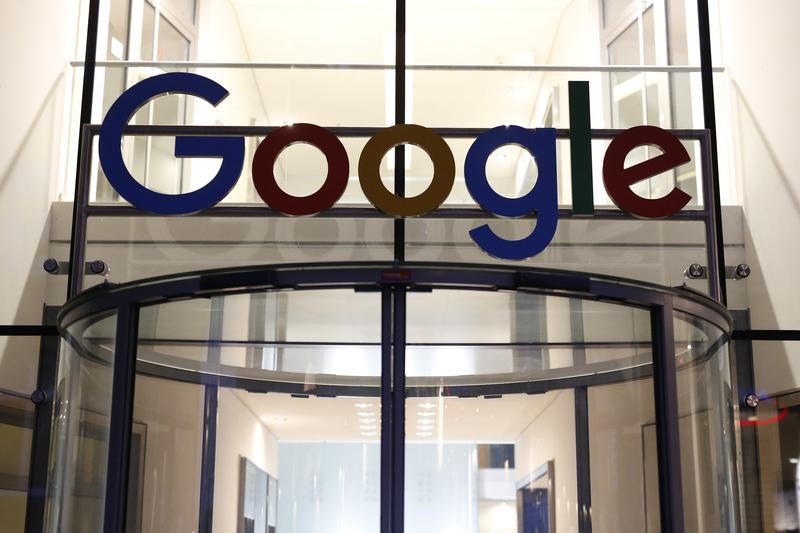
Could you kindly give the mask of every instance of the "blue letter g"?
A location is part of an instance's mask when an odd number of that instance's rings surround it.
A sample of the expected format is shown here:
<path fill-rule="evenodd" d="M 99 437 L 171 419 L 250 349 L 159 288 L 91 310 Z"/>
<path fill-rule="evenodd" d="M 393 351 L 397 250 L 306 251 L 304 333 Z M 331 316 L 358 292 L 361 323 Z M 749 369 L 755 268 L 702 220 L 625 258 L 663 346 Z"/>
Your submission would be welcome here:
<path fill-rule="evenodd" d="M 153 191 L 135 180 L 128 170 L 122 158 L 121 143 L 124 128 L 133 115 L 152 98 L 168 93 L 180 93 L 199 97 L 216 106 L 229 94 L 221 85 L 206 77 L 190 73 L 166 73 L 143 80 L 122 93 L 109 110 L 101 126 L 99 136 L 99 154 L 100 162 L 109 182 L 120 195 L 136 208 L 152 213 L 164 215 L 190 214 L 210 208 L 223 199 L 234 186 L 242 171 L 244 155 L 244 137 L 181 136 L 175 139 L 175 157 L 213 157 L 222 158 L 220 169 L 210 182 L 198 190 L 180 194 L 166 194 Z"/>

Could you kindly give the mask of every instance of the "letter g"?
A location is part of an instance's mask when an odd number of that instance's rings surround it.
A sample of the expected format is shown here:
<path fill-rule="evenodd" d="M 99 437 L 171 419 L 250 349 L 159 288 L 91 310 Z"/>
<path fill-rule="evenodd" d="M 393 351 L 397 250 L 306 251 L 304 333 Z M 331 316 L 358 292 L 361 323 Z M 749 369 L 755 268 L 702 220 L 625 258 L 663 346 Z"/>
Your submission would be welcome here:
<path fill-rule="evenodd" d="M 175 157 L 211 157 L 222 158 L 220 169 L 210 182 L 198 190 L 180 194 L 164 194 L 149 189 L 137 181 L 129 172 L 124 162 L 121 151 L 121 142 L 124 128 L 135 113 L 150 100 L 163 94 L 178 93 L 196 96 L 216 106 L 229 94 L 226 89 L 209 78 L 191 73 L 166 73 L 146 79 L 134 85 L 120 95 L 110 108 L 101 126 L 99 136 L 99 154 L 100 162 L 108 180 L 117 192 L 136 208 L 155 214 L 168 215 L 192 214 L 210 208 L 223 199 L 234 186 L 242 171 L 244 156 L 244 137 L 202 136 L 180 136 L 175 138 Z"/>

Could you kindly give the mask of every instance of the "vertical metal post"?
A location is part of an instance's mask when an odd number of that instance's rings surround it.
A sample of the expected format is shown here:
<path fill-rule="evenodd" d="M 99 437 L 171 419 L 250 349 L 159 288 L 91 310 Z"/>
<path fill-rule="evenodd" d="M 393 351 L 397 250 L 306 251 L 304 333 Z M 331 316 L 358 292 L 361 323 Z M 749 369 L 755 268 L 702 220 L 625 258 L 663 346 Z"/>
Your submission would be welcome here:
<path fill-rule="evenodd" d="M 404 533 L 404 490 L 405 468 L 405 396 L 406 386 L 405 363 L 406 335 L 406 287 L 400 286 L 394 290 L 393 343 L 393 425 L 392 429 L 393 441 L 393 504 L 392 508 L 393 516 L 393 528 L 392 533 Z"/>
<path fill-rule="evenodd" d="M 710 155 L 711 141 L 710 133 L 706 132 L 701 141 L 701 158 L 703 178 L 702 182 L 704 201 L 703 209 L 708 270 L 709 294 L 713 299 L 721 302 L 725 281 L 724 265 L 720 263 L 718 245 L 719 234 L 721 233 L 716 214 L 720 212 L 720 208 L 714 196 L 713 185 L 714 181 Z"/>
<path fill-rule="evenodd" d="M 404 124 L 406 112 L 406 34 L 406 0 L 396 0 L 396 18 L 395 25 L 396 29 L 395 72 L 395 124 Z M 394 180 L 395 194 L 399 196 L 405 196 L 405 145 L 400 145 L 395 148 L 395 167 Z M 405 220 L 397 217 L 394 221 L 394 259 L 398 262 L 405 262 Z"/>
<path fill-rule="evenodd" d="M 724 240 L 722 221 L 717 140 L 713 78 L 709 14 L 708 0 L 698 0 L 698 20 L 702 89 L 703 97 L 704 126 L 710 133 L 711 174 L 707 177 L 711 180 L 712 198 L 706 197 L 706 202 L 713 198 L 714 207 L 713 211 L 716 227 L 716 245 L 717 269 L 721 273 L 720 288 L 720 301 L 723 305 L 727 305 L 727 294 L 725 277 Z"/>
<path fill-rule="evenodd" d="M 671 297 L 664 296 L 663 305 L 655 306 L 651 311 L 651 329 L 653 337 L 653 373 L 659 484 L 659 492 L 661 527 L 662 533 L 684 533 L 680 447 L 677 396 L 677 378 L 674 347 L 673 307 Z"/>
<path fill-rule="evenodd" d="M 759 448 L 757 426 L 739 424 L 740 420 L 745 419 L 752 413 L 752 408 L 745 406 L 743 399 L 749 394 L 757 394 L 755 386 L 753 358 L 753 341 L 741 339 L 731 342 L 731 371 L 733 379 L 733 400 L 738 406 L 739 420 L 733 420 L 739 432 L 740 458 L 738 472 L 738 488 L 739 520 L 744 531 L 758 531 L 762 524 L 762 509 L 761 478 L 759 464 Z M 734 321 L 734 330 L 749 330 L 751 326 L 749 310 L 730 311 Z"/>
<path fill-rule="evenodd" d="M 77 173 L 73 212 L 72 233 L 70 245 L 70 264 L 68 280 L 67 299 L 72 298 L 82 290 L 83 278 L 83 267 L 85 260 L 86 239 L 88 219 L 85 209 L 89 202 L 89 198 L 91 163 L 91 145 L 92 139 L 89 126 L 85 125 L 82 130 L 79 152 L 78 169 Z"/>
<path fill-rule="evenodd" d="M 25 525 L 25 533 L 38 533 L 43 531 L 46 493 L 50 452 L 51 430 L 58 365 L 59 336 L 55 335 L 41 336 L 37 381 L 37 390 L 45 393 L 45 401 L 36 406 L 35 420 L 31 446 L 31 455 Z M 58 308 L 46 305 L 43 321 L 45 325 L 55 325 Z"/>
<path fill-rule="evenodd" d="M 83 160 L 90 160 L 91 144 L 91 139 L 85 126 L 91 122 L 97 41 L 100 0 L 90 0 L 88 12 L 87 33 L 84 66 L 79 133 L 78 164 L 76 171 L 75 189 L 70 247 L 70 275 L 68 280 L 67 297 L 70 298 L 80 290 L 74 283 L 83 272 L 83 249 L 85 245 L 85 213 L 83 207 L 78 200 L 86 194 L 88 200 L 89 178 L 89 171 L 84 169 Z M 84 225 L 84 237 L 79 236 L 77 224 L 82 220 Z M 76 263 L 76 247 L 80 248 L 81 261 Z"/>
<path fill-rule="evenodd" d="M 592 533 L 591 512 L 590 443 L 588 401 L 588 388 L 583 386 L 574 388 L 576 455 L 577 479 L 578 533 Z M 569 300 L 570 310 L 571 337 L 574 342 L 584 342 L 583 305 L 583 300 L 573 298 Z M 586 353 L 583 347 L 573 348 L 573 366 L 578 369 L 586 364 Z"/>
<path fill-rule="evenodd" d="M 205 384 L 204 399 L 200 493 L 198 527 L 198 533 L 211 533 L 213 525 L 213 517 L 216 447 L 218 418 L 218 398 L 219 386 L 215 384 Z M 221 341 L 223 333 L 224 297 L 220 296 L 211 297 L 211 309 L 209 322 L 209 339 L 207 351 L 207 365 L 215 370 L 221 359 Z"/>
<path fill-rule="evenodd" d="M 109 415 L 110 425 L 109 429 L 105 500 L 104 533 L 124 533 L 126 524 L 128 479 L 129 475 L 130 445 L 134 403 L 136 368 L 138 323 L 138 307 L 128 302 L 117 309 L 116 332 L 113 369 L 111 410 Z"/>
<path fill-rule="evenodd" d="M 381 440 L 380 460 L 381 462 L 380 479 L 380 533 L 391 533 L 392 529 L 393 489 L 392 455 L 393 445 L 392 419 L 393 409 L 392 380 L 392 341 L 393 337 L 392 324 L 392 290 L 384 287 L 381 294 Z"/>

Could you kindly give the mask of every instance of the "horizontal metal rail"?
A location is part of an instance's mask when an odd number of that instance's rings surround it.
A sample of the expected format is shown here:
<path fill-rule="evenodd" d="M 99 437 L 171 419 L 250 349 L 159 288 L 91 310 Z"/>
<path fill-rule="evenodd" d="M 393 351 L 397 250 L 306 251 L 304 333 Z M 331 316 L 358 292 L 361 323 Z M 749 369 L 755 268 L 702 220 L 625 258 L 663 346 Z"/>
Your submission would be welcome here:
<path fill-rule="evenodd" d="M 164 136 L 181 135 L 204 136 L 257 136 L 266 135 L 284 126 L 230 126 L 208 125 L 178 125 L 128 125 L 123 130 L 123 134 L 133 136 L 140 135 Z M 324 128 L 339 137 L 354 138 L 367 138 L 386 128 L 386 126 L 344 127 L 335 126 Z M 476 138 L 497 125 L 484 128 L 445 128 L 431 127 L 427 128 L 446 138 Z M 667 129 L 672 135 L 684 140 L 705 141 L 708 134 L 706 130 L 684 129 Z M 601 128 L 590 130 L 590 136 L 594 139 L 611 139 L 628 130 L 622 129 Z M 571 131 L 567 128 L 556 128 L 556 137 L 562 139 L 568 139 Z M 90 135 L 94 136 L 99 133 L 101 125 L 97 124 L 86 125 Z"/>
<path fill-rule="evenodd" d="M 240 62 L 166 61 L 134 61 L 104 60 L 95 62 L 95 66 L 108 68 L 147 67 L 164 69 L 187 68 L 246 69 L 281 70 L 393 70 L 397 67 L 393 64 L 325 63 Z M 406 71 L 477 71 L 500 72 L 639 72 L 662 73 L 701 73 L 701 66 L 669 65 L 459 65 L 422 64 L 405 66 Z M 72 67 L 83 67 L 86 62 L 77 60 L 69 62 Z M 713 72 L 725 72 L 724 67 L 713 67 Z"/>

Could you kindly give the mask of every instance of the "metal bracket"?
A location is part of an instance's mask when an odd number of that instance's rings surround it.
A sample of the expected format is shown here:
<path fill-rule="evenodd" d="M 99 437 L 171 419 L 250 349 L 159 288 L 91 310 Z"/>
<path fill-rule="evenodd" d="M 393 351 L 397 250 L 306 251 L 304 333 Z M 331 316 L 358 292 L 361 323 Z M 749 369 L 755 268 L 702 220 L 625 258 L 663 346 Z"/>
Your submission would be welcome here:
<path fill-rule="evenodd" d="M 43 270 L 49 274 L 54 275 L 66 275 L 69 273 L 70 261 L 60 261 L 54 258 L 47 258 L 42 265 Z M 106 278 L 110 272 L 110 267 L 104 260 L 92 260 L 84 263 L 84 275 L 100 275 Z"/>
<path fill-rule="evenodd" d="M 726 266 L 725 271 L 725 278 L 735 280 L 744 279 L 750 276 L 751 272 L 749 265 L 745 264 L 739 264 L 735 266 Z M 684 277 L 691 279 L 708 279 L 708 271 L 706 266 L 698 263 L 693 263 L 686 268 L 683 273 Z"/>

